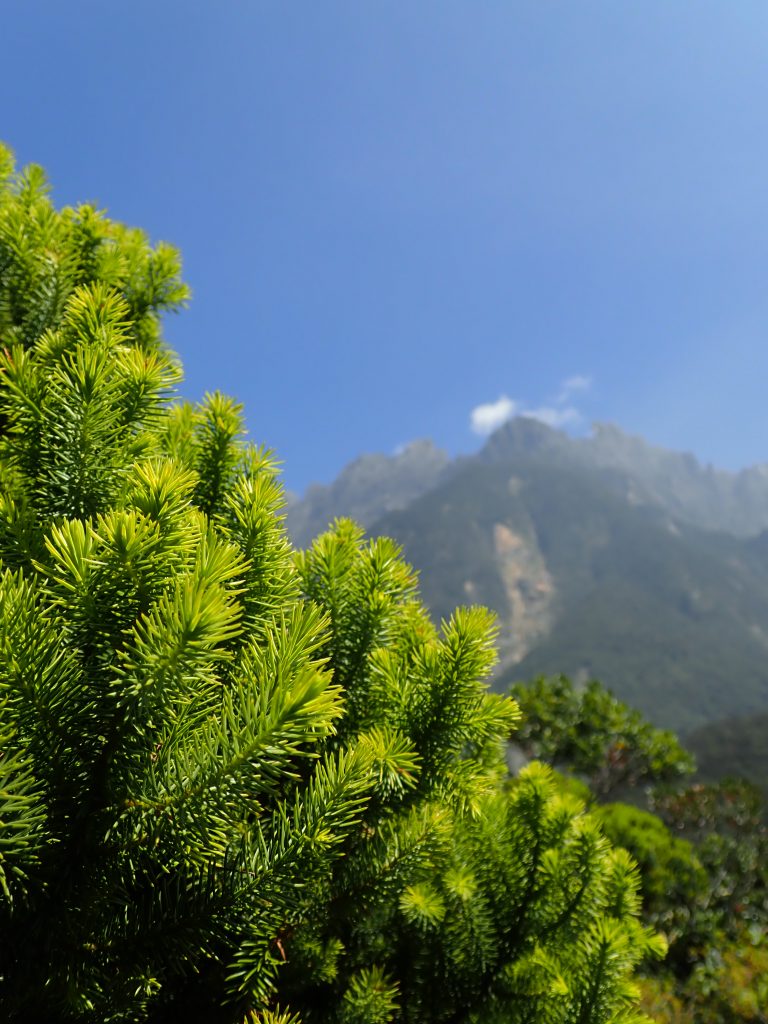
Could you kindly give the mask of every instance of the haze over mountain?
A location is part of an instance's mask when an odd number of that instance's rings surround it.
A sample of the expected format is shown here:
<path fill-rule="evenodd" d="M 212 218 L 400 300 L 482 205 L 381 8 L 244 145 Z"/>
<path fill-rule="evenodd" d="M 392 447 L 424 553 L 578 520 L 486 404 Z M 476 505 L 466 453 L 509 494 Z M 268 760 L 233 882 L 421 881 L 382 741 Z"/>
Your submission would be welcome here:
<path fill-rule="evenodd" d="M 597 677 L 656 721 L 683 732 L 726 716 L 768 709 L 768 532 L 768 468 L 760 465 L 735 474 L 699 464 L 694 457 L 653 447 L 611 425 L 598 425 L 590 438 L 576 438 L 521 416 L 500 427 L 477 455 L 450 460 L 427 441 L 414 444 L 395 456 L 364 456 L 346 468 L 333 484 L 312 488 L 289 508 L 288 526 L 298 544 L 305 544 L 336 515 L 353 515 L 372 533 L 395 536 L 420 574 L 422 595 L 436 618 L 447 616 L 457 604 L 482 603 L 496 610 L 500 624 L 498 686 L 545 671 Z"/>

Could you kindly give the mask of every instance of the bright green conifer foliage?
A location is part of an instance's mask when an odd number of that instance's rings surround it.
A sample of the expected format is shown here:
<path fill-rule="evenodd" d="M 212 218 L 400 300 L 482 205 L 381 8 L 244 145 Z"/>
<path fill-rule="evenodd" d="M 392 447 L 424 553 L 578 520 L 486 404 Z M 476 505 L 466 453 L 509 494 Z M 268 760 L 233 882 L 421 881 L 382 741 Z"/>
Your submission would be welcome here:
<path fill-rule="evenodd" d="M 623 851 L 613 850 L 578 804 L 559 795 L 546 767 L 534 766 L 512 784 L 505 776 L 502 743 L 519 716 L 513 701 L 488 694 L 484 681 L 493 660 L 493 623 L 482 609 L 461 610 L 437 632 L 418 601 L 414 577 L 389 540 L 367 542 L 352 524 L 341 522 L 302 557 L 291 552 L 280 519 L 283 497 L 270 455 L 244 443 L 241 410 L 217 394 L 195 407 L 169 405 L 180 369 L 160 337 L 160 316 L 185 300 L 176 254 L 88 208 L 55 212 L 39 169 L 17 176 L 3 152 L 0 216 L 0 1011 L 3 1020 L 31 1022 L 227 1022 L 364 1024 L 538 1022 L 593 1024 L 636 1021 L 631 970 L 659 942 L 637 922 L 637 872 Z"/>

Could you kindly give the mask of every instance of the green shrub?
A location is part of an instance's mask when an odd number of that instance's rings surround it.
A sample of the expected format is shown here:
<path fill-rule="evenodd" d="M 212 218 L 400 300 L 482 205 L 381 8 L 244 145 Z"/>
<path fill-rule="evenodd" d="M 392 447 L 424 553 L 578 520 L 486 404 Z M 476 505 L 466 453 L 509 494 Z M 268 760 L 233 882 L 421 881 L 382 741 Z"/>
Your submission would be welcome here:
<path fill-rule="evenodd" d="M 492 620 L 482 609 L 460 610 L 436 632 L 417 599 L 414 577 L 389 540 L 367 542 L 352 524 L 340 523 L 303 556 L 293 554 L 282 527 L 283 496 L 270 455 L 244 443 L 240 408 L 217 394 L 197 406 L 168 404 L 180 372 L 160 333 L 160 315 L 185 300 L 176 254 L 86 208 L 55 212 L 39 169 L 16 176 L 3 152 L 0 194 L 0 894 L 0 1006 L 3 1020 L 28 1022 L 259 1021 L 263 1024 L 505 1021 L 595 1024 L 636 1019 L 632 968 L 663 945 L 638 923 L 637 871 L 624 851 L 613 849 L 578 803 L 560 797 L 547 768 L 533 765 L 511 789 L 506 786 L 502 744 L 519 717 L 515 702 L 488 692 L 485 681 L 494 659 Z"/>

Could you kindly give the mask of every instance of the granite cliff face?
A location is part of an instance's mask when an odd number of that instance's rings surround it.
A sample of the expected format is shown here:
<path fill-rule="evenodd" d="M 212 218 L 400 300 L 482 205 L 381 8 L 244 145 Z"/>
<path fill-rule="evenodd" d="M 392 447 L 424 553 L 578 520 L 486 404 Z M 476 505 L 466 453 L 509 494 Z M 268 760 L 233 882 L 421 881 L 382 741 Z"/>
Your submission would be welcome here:
<path fill-rule="evenodd" d="M 420 574 L 422 595 L 438 622 L 458 604 L 481 603 L 496 610 L 500 626 L 498 686 L 542 672 L 565 672 L 578 677 L 595 676 L 660 723 L 684 731 L 726 715 L 768 710 L 768 531 L 768 477 L 762 466 L 736 475 L 701 466 L 690 456 L 657 449 L 610 426 L 597 427 L 591 438 L 574 439 L 532 420 L 518 419 L 502 426 L 477 455 L 452 462 L 427 443 L 393 457 L 367 456 L 348 467 L 331 487 L 314 489 L 289 511 L 289 525 L 300 544 L 338 514 L 353 515 L 372 532 L 395 536 Z"/>
<path fill-rule="evenodd" d="M 500 623 L 499 652 L 501 664 L 518 664 L 540 640 L 549 634 L 553 626 L 555 589 L 553 580 L 535 540 L 516 533 L 503 523 L 495 523 L 493 529 L 493 540 L 498 572 L 507 597 L 508 613 Z"/>

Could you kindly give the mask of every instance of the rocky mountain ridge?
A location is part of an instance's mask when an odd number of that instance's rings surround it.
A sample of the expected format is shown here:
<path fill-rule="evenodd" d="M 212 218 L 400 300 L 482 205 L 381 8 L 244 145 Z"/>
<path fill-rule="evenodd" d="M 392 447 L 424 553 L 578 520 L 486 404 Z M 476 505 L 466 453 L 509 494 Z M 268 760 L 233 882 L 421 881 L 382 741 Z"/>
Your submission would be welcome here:
<path fill-rule="evenodd" d="M 650 444 L 641 438 L 626 433 L 614 424 L 596 422 L 589 437 L 574 438 L 535 420 L 517 416 L 498 429 L 478 454 L 479 459 L 504 461 L 525 454 L 533 454 L 603 472 L 606 481 L 624 493 L 630 502 L 657 506 L 676 518 L 706 529 L 723 531 L 746 537 L 768 529 L 768 464 L 759 464 L 734 472 L 702 464 L 693 454 L 674 451 Z"/>
<path fill-rule="evenodd" d="M 354 515 L 372 532 L 395 536 L 420 574 L 422 594 L 436 619 L 447 616 L 457 604 L 482 603 L 496 610 L 500 625 L 498 686 L 542 672 L 563 671 L 577 677 L 595 676 L 661 724 L 685 731 L 728 715 L 768 709 L 768 533 L 760 533 L 768 524 L 768 475 L 762 466 L 736 474 L 701 466 L 692 456 L 657 449 L 610 426 L 597 427 L 591 438 L 575 439 L 533 420 L 519 418 L 501 426 L 477 455 L 450 461 L 427 444 L 393 457 L 365 457 L 346 469 L 335 483 L 289 509 L 289 527 L 302 544 L 336 515 Z"/>

